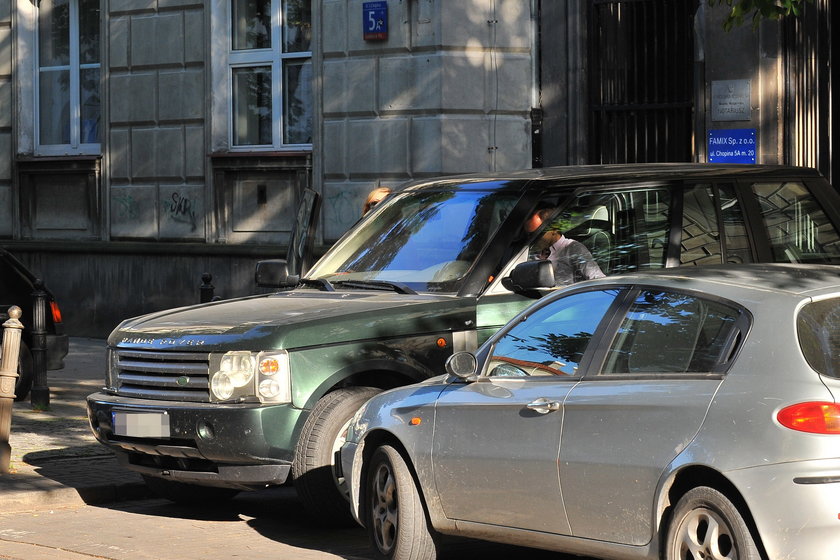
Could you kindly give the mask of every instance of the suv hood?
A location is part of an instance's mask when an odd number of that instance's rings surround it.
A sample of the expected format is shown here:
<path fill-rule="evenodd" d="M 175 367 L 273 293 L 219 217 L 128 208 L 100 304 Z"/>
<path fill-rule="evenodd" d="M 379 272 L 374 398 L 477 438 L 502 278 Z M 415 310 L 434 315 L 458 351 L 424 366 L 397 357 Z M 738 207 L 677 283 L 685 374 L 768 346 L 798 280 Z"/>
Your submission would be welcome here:
<path fill-rule="evenodd" d="M 322 292 L 306 290 L 295 290 L 270 295 L 228 300 L 196 306 L 167 310 L 126 320 L 111 333 L 108 342 L 111 347 L 197 351 L 201 348 L 214 351 L 241 349 L 243 340 L 250 340 L 249 348 L 256 350 L 289 349 L 370 339 L 463 330 L 475 325 L 475 299 L 454 296 L 428 294 L 408 295 L 377 291 L 358 291 Z"/>

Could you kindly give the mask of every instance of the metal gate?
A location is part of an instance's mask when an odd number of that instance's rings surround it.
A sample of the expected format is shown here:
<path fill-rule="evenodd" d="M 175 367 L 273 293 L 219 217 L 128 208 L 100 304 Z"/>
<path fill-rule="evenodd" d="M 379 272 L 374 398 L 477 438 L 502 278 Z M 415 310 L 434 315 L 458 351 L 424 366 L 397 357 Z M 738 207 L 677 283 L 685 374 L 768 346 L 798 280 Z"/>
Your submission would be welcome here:
<path fill-rule="evenodd" d="M 837 157 L 833 158 L 832 128 L 836 119 L 833 113 L 832 93 L 831 42 L 831 10 L 829 0 L 817 0 L 804 4 L 801 17 L 786 17 L 783 26 L 783 39 L 785 86 L 785 116 L 784 153 L 785 163 L 817 168 L 838 186 Z"/>
<path fill-rule="evenodd" d="M 693 159 L 693 101 L 694 97 L 693 62 L 693 21 L 697 0 L 589 0 L 589 83 L 590 101 L 588 158 L 590 163 L 687 162 Z"/>

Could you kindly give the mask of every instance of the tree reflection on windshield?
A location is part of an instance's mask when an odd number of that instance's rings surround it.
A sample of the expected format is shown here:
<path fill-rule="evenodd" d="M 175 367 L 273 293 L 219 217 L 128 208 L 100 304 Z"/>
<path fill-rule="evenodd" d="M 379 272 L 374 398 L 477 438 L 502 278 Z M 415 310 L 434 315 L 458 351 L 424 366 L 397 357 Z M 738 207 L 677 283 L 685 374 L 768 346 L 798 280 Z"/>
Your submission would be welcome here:
<path fill-rule="evenodd" d="M 447 189 L 435 191 L 411 192 L 393 197 L 373 216 L 359 225 L 358 229 L 335 246 L 310 273 L 312 277 L 334 280 L 380 280 L 400 283 L 420 291 L 454 291 L 483 249 L 489 242 L 516 202 L 518 195 L 508 192 Z"/>

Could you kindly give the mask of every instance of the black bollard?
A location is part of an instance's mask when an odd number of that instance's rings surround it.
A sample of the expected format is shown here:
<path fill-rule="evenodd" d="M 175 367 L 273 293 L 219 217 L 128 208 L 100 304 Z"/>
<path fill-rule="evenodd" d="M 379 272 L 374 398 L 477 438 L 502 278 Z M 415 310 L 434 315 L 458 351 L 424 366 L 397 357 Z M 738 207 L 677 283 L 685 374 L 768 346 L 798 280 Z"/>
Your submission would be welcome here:
<path fill-rule="evenodd" d="M 30 395 L 31 407 L 36 410 L 48 410 L 50 406 L 50 391 L 47 376 L 46 341 L 46 326 L 47 294 L 44 290 L 42 279 L 35 279 L 35 290 L 32 294 L 33 301 L 32 334 L 32 345 L 31 350 L 33 361 L 33 383 Z"/>
<path fill-rule="evenodd" d="M 202 283 L 200 287 L 200 303 L 206 303 L 214 300 L 214 287 L 211 283 L 212 279 L 212 274 L 206 272 L 201 275 Z"/>

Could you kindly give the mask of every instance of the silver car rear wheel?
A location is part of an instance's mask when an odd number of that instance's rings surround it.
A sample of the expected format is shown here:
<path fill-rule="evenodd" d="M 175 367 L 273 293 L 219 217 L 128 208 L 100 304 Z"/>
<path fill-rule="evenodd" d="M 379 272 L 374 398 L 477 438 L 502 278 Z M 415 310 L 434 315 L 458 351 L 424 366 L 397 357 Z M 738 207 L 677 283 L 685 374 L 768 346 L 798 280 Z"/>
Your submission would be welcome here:
<path fill-rule="evenodd" d="M 435 541 L 428 527 L 422 501 L 411 473 L 400 453 L 392 447 L 387 445 L 378 448 L 373 454 L 367 474 L 366 492 L 367 502 L 364 521 L 377 558 L 392 560 L 434 560 L 437 556 L 437 549 Z"/>
<path fill-rule="evenodd" d="M 709 487 L 697 487 L 686 493 L 678 502 L 668 529 L 665 560 L 757 560 L 761 558 L 752 535 L 741 514 L 732 502 L 721 493 Z"/>

